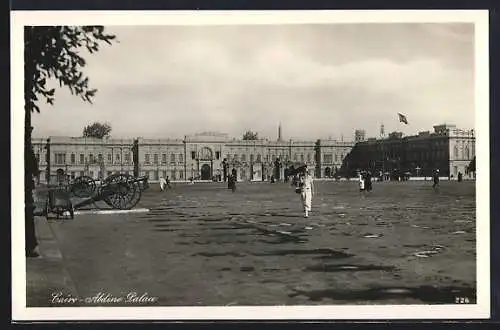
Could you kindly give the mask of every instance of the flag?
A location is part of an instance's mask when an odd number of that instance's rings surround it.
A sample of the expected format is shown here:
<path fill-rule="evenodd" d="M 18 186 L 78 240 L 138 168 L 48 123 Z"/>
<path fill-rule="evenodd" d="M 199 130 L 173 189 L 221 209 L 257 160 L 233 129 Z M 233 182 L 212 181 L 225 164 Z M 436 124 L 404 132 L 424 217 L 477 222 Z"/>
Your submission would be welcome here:
<path fill-rule="evenodd" d="M 408 122 L 406 116 L 400 113 L 398 113 L 399 119 L 399 121 L 404 123 L 407 124 L 408 124 Z"/>

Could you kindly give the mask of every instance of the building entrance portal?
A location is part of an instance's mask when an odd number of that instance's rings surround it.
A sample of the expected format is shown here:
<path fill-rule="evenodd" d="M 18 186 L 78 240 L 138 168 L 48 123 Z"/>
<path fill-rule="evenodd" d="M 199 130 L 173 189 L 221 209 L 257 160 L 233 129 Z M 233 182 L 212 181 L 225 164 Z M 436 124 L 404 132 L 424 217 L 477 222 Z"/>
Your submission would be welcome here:
<path fill-rule="evenodd" d="M 210 180 L 211 178 L 211 170 L 210 165 L 206 164 L 203 164 L 201 168 L 201 179 L 204 180 Z"/>

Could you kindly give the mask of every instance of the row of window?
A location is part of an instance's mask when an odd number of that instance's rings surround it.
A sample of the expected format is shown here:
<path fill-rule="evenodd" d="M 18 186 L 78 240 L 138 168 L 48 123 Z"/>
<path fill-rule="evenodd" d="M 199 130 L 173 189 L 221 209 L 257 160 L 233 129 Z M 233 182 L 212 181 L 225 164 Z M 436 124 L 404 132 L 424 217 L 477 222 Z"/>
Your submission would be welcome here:
<path fill-rule="evenodd" d="M 160 175 L 165 178 L 169 175 L 169 179 L 174 180 L 178 180 L 176 179 L 183 180 L 184 178 L 184 171 L 179 171 L 173 170 L 169 172 L 164 170 L 162 171 L 144 171 L 140 174 L 146 176 L 153 180 L 159 180 Z M 102 171 L 93 172 L 95 171 L 90 171 L 86 174 L 90 177 L 94 179 L 102 179 L 105 177 Z M 77 172 L 71 171 L 69 176 L 73 179 L 78 176 L 84 176 L 86 172 L 82 171 Z M 105 176 L 109 176 L 114 173 L 111 171 L 107 171 Z M 133 173 L 127 171 L 122 172 L 127 175 Z M 119 172 L 114 172 L 117 173 Z"/>
<path fill-rule="evenodd" d="M 265 161 L 268 162 L 273 161 L 277 158 L 285 161 L 289 161 L 290 159 L 288 154 L 271 154 L 265 156 Z M 233 155 L 227 154 L 226 159 L 230 161 L 236 161 L 247 162 L 247 155 L 242 153 L 239 157 L 237 153 Z M 308 155 L 300 154 L 294 154 L 293 161 L 307 162 L 311 162 L 312 158 L 312 154 L 306 154 Z M 256 161 L 257 162 L 261 162 L 262 156 L 259 154 L 256 155 L 252 154 L 249 157 L 249 161 L 252 162 Z"/>
<path fill-rule="evenodd" d="M 176 160 L 180 163 L 184 163 L 184 158 L 183 154 L 178 154 L 176 158 L 176 154 L 171 154 L 170 157 L 170 163 L 176 164 Z M 151 155 L 147 152 L 144 156 L 144 163 L 146 164 L 150 164 L 151 162 Z M 159 154 L 153 154 L 153 164 L 159 164 Z M 166 164 L 167 162 L 167 154 L 162 154 L 161 157 L 161 164 Z"/>
<path fill-rule="evenodd" d="M 84 164 L 100 163 L 104 162 L 103 154 L 97 154 L 97 159 L 94 154 L 90 153 L 87 159 L 84 154 L 79 154 L 78 163 L 82 165 Z M 54 153 L 54 164 L 63 165 L 67 164 L 66 153 Z M 123 163 L 128 164 L 131 158 L 130 153 L 123 153 Z M 76 154 L 70 154 L 69 164 L 75 165 L 77 162 Z M 115 154 L 115 163 L 121 163 L 122 158 L 120 154 Z M 112 164 L 113 160 L 113 155 L 108 153 L 107 158 L 107 162 Z M 37 160 L 40 162 L 40 155 L 38 152 L 36 155 Z"/>
<path fill-rule="evenodd" d="M 103 154 L 98 154 L 96 159 L 91 152 L 86 159 L 84 154 L 79 154 L 78 164 L 87 164 L 100 163 L 104 162 Z M 344 155 L 323 154 L 323 161 L 326 163 L 333 163 L 333 157 L 335 158 L 335 162 L 341 161 L 344 157 Z M 308 153 L 309 154 L 294 154 L 293 161 L 307 162 L 311 162 L 312 158 L 312 154 Z M 66 153 L 55 153 L 54 163 L 58 165 L 62 165 L 66 164 Z M 226 159 L 229 160 L 245 162 L 247 161 L 247 155 L 242 153 L 239 157 L 236 153 L 233 156 L 227 154 Z M 289 160 L 288 155 L 278 154 L 272 154 L 265 157 L 266 162 L 272 161 L 278 158 L 287 161 Z M 175 165 L 176 161 L 182 164 L 184 162 L 184 158 L 183 154 L 170 154 L 170 163 Z M 249 162 L 261 162 L 261 154 L 254 155 L 252 153 L 249 158 Z M 123 164 L 129 164 L 131 160 L 131 153 L 123 153 Z M 152 164 L 160 164 L 159 154 L 153 154 Z M 147 153 L 144 156 L 144 160 L 145 164 L 151 164 L 151 154 Z M 76 165 L 76 156 L 73 152 L 70 156 L 70 160 L 69 164 Z M 167 164 L 167 154 L 161 154 L 161 164 Z M 107 154 L 107 163 L 113 163 L 113 154 Z M 120 154 L 115 154 L 115 162 L 120 163 L 122 159 Z M 220 159 L 220 152 L 215 152 L 216 160 Z M 195 152 L 192 152 L 192 159 L 196 158 Z M 37 159 L 39 160 L 40 155 L 36 154 Z"/>

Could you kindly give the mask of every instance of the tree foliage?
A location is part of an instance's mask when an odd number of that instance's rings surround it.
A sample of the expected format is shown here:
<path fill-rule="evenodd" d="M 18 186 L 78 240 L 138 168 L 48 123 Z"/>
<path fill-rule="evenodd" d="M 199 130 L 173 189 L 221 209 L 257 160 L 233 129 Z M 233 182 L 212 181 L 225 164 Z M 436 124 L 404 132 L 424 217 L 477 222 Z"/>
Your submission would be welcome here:
<path fill-rule="evenodd" d="M 34 185 L 32 178 L 38 171 L 37 165 L 33 162 L 34 152 L 31 143 L 31 113 L 40 111 L 38 102 L 43 100 L 52 105 L 55 99 L 55 89 L 47 86 L 48 79 L 54 79 L 59 82 L 60 87 L 65 86 L 69 88 L 72 94 L 80 97 L 87 102 L 91 102 L 97 90 L 89 87 L 89 81 L 82 71 L 86 64 L 84 59 L 79 51 L 83 48 L 92 53 L 98 51 L 101 41 L 110 44 L 115 39 L 115 35 L 105 34 L 103 26 L 86 26 L 80 27 L 58 26 L 25 26 L 24 31 L 24 84 L 25 116 L 25 174 L 24 178 L 25 184 L 25 232 L 26 252 L 29 256 L 37 245 L 34 227 L 33 208 L 33 193 Z"/>
<path fill-rule="evenodd" d="M 26 111 L 40 111 L 38 102 L 43 100 L 52 105 L 55 99 L 55 89 L 47 88 L 47 82 L 50 78 L 58 81 L 60 87 L 65 86 L 69 88 L 72 94 L 78 96 L 87 102 L 91 102 L 97 90 L 89 87 L 89 79 L 81 72 L 87 63 L 81 55 L 80 49 L 85 49 L 91 54 L 98 51 L 100 44 L 104 42 L 111 45 L 112 41 L 116 39 L 115 35 L 105 34 L 103 26 L 27 26 L 24 30 L 25 89 L 25 105 Z"/>
<path fill-rule="evenodd" d="M 258 140 L 258 133 L 256 132 L 252 132 L 251 130 L 247 130 L 249 131 L 245 132 L 242 139 L 245 140 Z"/>
<path fill-rule="evenodd" d="M 109 135 L 112 129 L 110 125 L 107 123 L 103 123 L 95 122 L 91 124 L 84 127 L 83 132 L 83 137 L 90 137 L 97 138 L 101 139 Z"/>

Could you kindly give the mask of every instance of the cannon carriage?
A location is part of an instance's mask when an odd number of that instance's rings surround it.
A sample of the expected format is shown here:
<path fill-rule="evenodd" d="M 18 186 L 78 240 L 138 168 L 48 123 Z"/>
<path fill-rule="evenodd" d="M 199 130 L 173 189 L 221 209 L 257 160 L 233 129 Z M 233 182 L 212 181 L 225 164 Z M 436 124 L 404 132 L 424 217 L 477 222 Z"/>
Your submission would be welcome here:
<path fill-rule="evenodd" d="M 59 217 L 67 213 L 73 218 L 75 210 L 90 206 L 101 209 L 97 203 L 102 202 L 112 209 L 125 210 L 133 208 L 140 200 L 143 191 L 148 188 L 148 177 L 135 177 L 129 174 L 117 173 L 109 176 L 101 181 L 96 181 L 90 177 L 86 176 L 80 176 L 71 181 L 66 177 L 58 175 L 55 182 L 51 182 L 43 189 L 38 189 L 38 193 L 45 192 L 45 204 L 43 215 L 47 217 L 52 213 Z"/>

